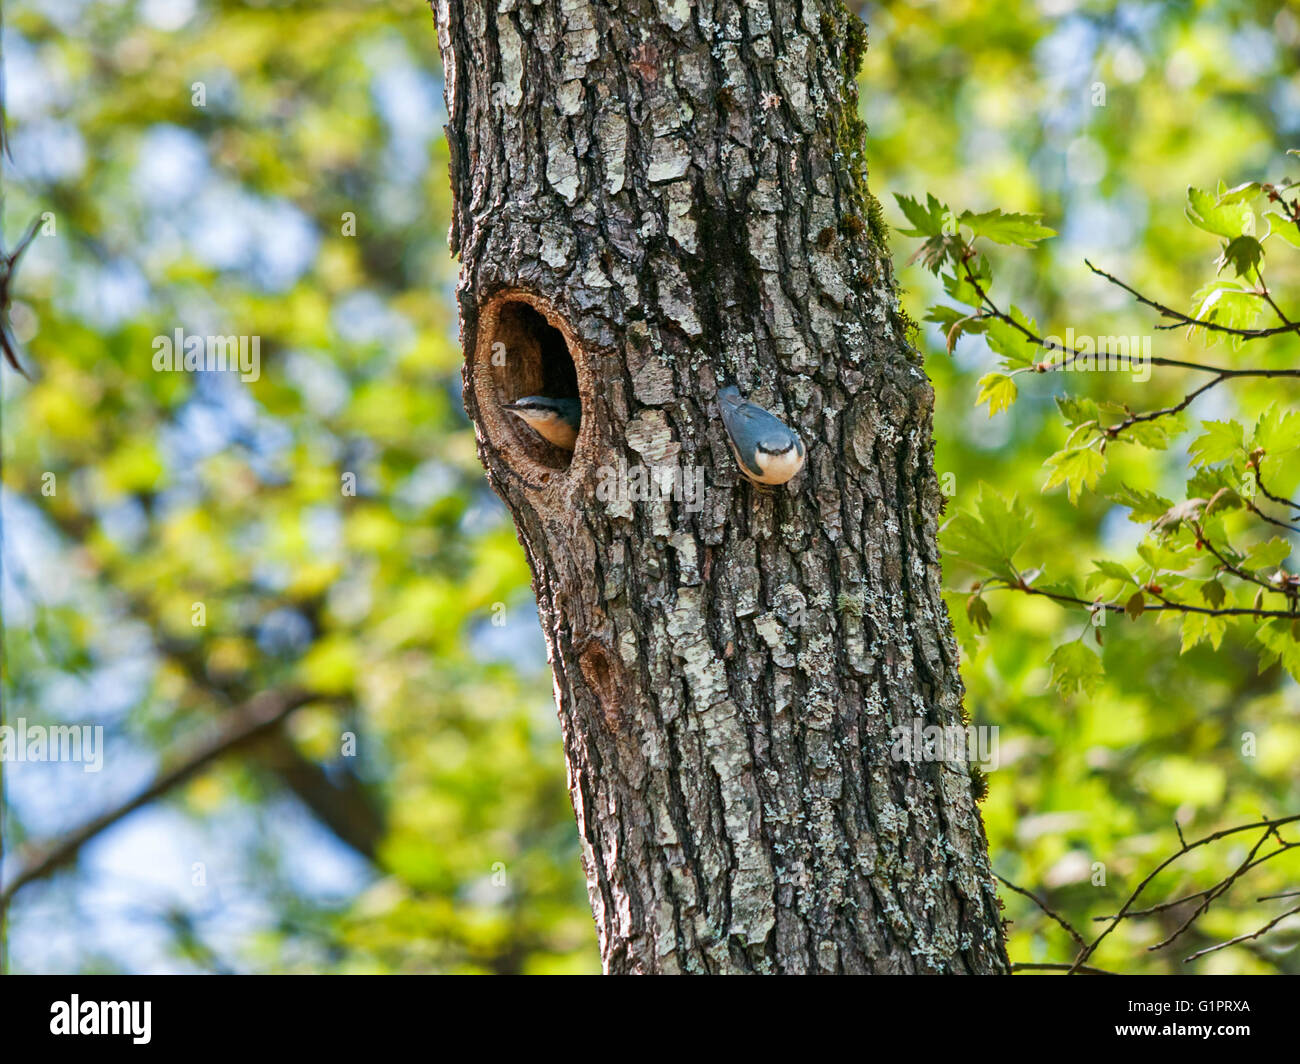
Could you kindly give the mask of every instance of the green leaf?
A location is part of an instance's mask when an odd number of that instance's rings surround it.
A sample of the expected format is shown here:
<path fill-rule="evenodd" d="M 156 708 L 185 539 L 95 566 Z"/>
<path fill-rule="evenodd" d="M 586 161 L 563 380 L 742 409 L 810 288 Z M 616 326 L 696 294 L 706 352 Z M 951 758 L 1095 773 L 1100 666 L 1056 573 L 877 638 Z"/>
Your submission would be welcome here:
<path fill-rule="evenodd" d="M 1267 408 L 1257 421 L 1252 439 L 1252 449 L 1261 448 L 1269 455 L 1279 455 L 1300 447 L 1300 412 L 1275 402 Z"/>
<path fill-rule="evenodd" d="M 1025 367 L 1035 364 L 1047 355 L 1039 346 L 1028 339 L 1021 331 L 1010 324 L 999 319 L 991 319 L 988 327 L 987 341 L 991 349 L 1005 360 L 1006 364 L 1013 368 Z M 1013 305 L 1008 313 L 1015 320 L 1020 322 L 1032 332 L 1037 333 L 1037 324 Z"/>
<path fill-rule="evenodd" d="M 1221 422 L 1217 421 L 1204 421 L 1201 426 L 1206 430 L 1204 434 L 1192 442 L 1189 447 L 1189 454 L 1196 465 L 1216 464 L 1234 457 L 1244 449 L 1244 429 L 1240 424 L 1234 421 Z"/>
<path fill-rule="evenodd" d="M 1226 599 L 1226 592 L 1223 586 L 1216 578 L 1205 582 L 1201 587 L 1201 595 L 1205 602 L 1213 608 L 1220 608 Z"/>
<path fill-rule="evenodd" d="M 1214 323 L 1229 329 L 1247 330 L 1254 327 L 1259 317 L 1261 301 L 1250 291 L 1233 282 L 1215 282 L 1198 291 L 1193 298 L 1194 309 L 1193 315 L 1197 320 Z M 1217 342 L 1224 334 L 1207 329 L 1207 342 Z M 1193 327 L 1188 334 L 1194 332 L 1200 327 Z"/>
<path fill-rule="evenodd" d="M 940 324 L 944 333 L 947 352 L 951 355 L 960 336 L 969 333 L 982 333 L 987 329 L 989 320 L 972 313 L 964 308 L 957 308 L 942 304 L 936 304 L 931 307 L 924 320 Z"/>
<path fill-rule="evenodd" d="M 1000 208 L 977 214 L 967 210 L 957 219 L 960 223 L 969 227 L 976 237 L 985 237 L 999 244 L 1022 247 L 1033 247 L 1038 241 L 1057 235 L 1055 231 L 1040 224 L 1040 216 L 1018 213 L 1004 213 Z"/>
<path fill-rule="evenodd" d="M 1062 597 L 1068 599 L 1079 598 L 1078 592 L 1074 585 L 1068 581 L 1047 580 L 1049 581 L 1038 581 L 1033 584 L 1035 590 L 1048 594 Z"/>
<path fill-rule="evenodd" d="M 1269 211 L 1265 216 L 1271 225 L 1270 236 L 1276 236 L 1296 248 L 1300 249 L 1300 229 L 1293 220 L 1276 211 Z"/>
<path fill-rule="evenodd" d="M 1114 494 L 1108 496 L 1113 503 L 1130 508 L 1129 520 L 1144 524 L 1159 518 L 1173 506 L 1171 501 L 1152 492 L 1127 485 L 1121 484 Z"/>
<path fill-rule="evenodd" d="M 923 320 L 940 324 L 946 332 L 957 322 L 963 322 L 963 333 L 974 333 L 986 331 L 990 319 L 981 318 L 972 316 L 968 309 L 952 307 L 946 304 L 934 304 L 929 309 Z"/>
<path fill-rule="evenodd" d="M 1158 574 L 1164 572 L 1180 572 L 1188 568 L 1197 558 L 1186 556 L 1177 549 L 1162 543 L 1158 543 L 1148 539 L 1138 545 L 1137 554 Z"/>
<path fill-rule="evenodd" d="M 1197 468 L 1187 482 L 1186 494 L 1190 497 L 1212 498 L 1222 489 L 1235 492 L 1238 485 L 1233 466 L 1228 465 L 1220 467 L 1201 466 Z M 1227 500 L 1219 504 L 1232 507 L 1232 500 Z"/>
<path fill-rule="evenodd" d="M 966 611 L 968 618 L 976 629 L 981 632 L 987 631 L 991 623 L 991 613 L 987 604 L 981 595 L 972 595 L 968 598 Z"/>
<path fill-rule="evenodd" d="M 1057 405 L 1068 426 L 1072 428 L 1091 422 L 1100 422 L 1101 412 L 1096 402 L 1086 397 L 1058 396 L 1056 400 Z"/>
<path fill-rule="evenodd" d="M 1093 562 L 1097 569 L 1089 573 L 1084 585 L 1089 594 L 1095 593 L 1099 588 L 1109 589 L 1118 584 L 1118 591 L 1123 591 L 1138 582 L 1127 568 L 1117 563 L 1103 560 Z"/>
<path fill-rule="evenodd" d="M 1017 397 L 1017 388 L 1015 382 L 1007 375 L 995 372 L 984 375 L 978 382 L 978 393 L 975 405 L 978 406 L 986 402 L 989 404 L 989 414 L 990 418 L 1010 407 Z"/>
<path fill-rule="evenodd" d="M 1183 620 L 1181 634 L 1181 653 L 1185 653 L 1203 640 L 1208 639 L 1217 651 L 1227 628 L 1224 618 L 1209 614 L 1197 613 L 1187 613 Z"/>
<path fill-rule="evenodd" d="M 1126 566 L 1108 559 L 1102 559 L 1092 561 L 1098 572 L 1090 575 L 1090 581 L 1092 576 L 1100 576 L 1106 579 L 1116 580 L 1128 584 L 1136 583 L 1135 579 Z"/>
<path fill-rule="evenodd" d="M 972 260 L 956 265 L 952 274 L 944 273 L 941 278 L 945 291 L 954 301 L 973 308 L 978 307 L 984 302 L 980 292 L 988 293 L 992 285 L 992 268 L 986 257 L 981 255 Z M 968 268 L 974 283 L 966 276 Z"/>
<path fill-rule="evenodd" d="M 1057 647 L 1048 659 L 1051 669 L 1051 683 L 1064 697 L 1077 689 L 1087 694 L 1093 694 L 1104 674 L 1101 658 L 1079 640 Z"/>
<path fill-rule="evenodd" d="M 1218 196 L 1204 190 L 1188 187 L 1185 215 L 1192 224 L 1205 231 L 1231 239 L 1243 234 L 1254 235 L 1254 213 L 1248 203 L 1237 200 L 1220 202 Z"/>
<path fill-rule="evenodd" d="M 1290 556 L 1291 546 L 1286 540 L 1280 537 L 1274 537 L 1264 543 L 1256 544 L 1249 549 L 1244 560 L 1245 567 L 1256 570 L 1263 569 L 1274 569 Z"/>
<path fill-rule="evenodd" d="M 1300 642 L 1294 637 L 1292 621 L 1282 618 L 1276 618 L 1263 625 L 1257 630 L 1256 638 L 1262 648 L 1260 666 L 1261 673 L 1267 666 L 1279 661 L 1294 679 L 1300 681 Z"/>
<path fill-rule="evenodd" d="M 1235 268 L 1237 277 L 1249 275 L 1257 270 L 1261 262 L 1264 252 L 1262 244 L 1252 236 L 1243 235 L 1233 239 L 1225 246 L 1218 261 L 1219 270 L 1230 264 Z"/>
<path fill-rule="evenodd" d="M 1013 560 L 1032 527 L 1032 516 L 1015 495 L 1006 500 L 986 484 L 981 484 L 974 511 L 963 511 L 946 524 L 942 536 L 942 544 L 946 552 L 957 558 L 988 570 L 999 576 L 1014 580 Z"/>
<path fill-rule="evenodd" d="M 1136 422 L 1125 429 L 1119 438 L 1126 439 L 1149 449 L 1160 450 L 1167 449 L 1169 442 L 1169 433 L 1164 423 L 1164 419 Z"/>
<path fill-rule="evenodd" d="M 1253 181 L 1243 183 L 1230 189 L 1225 189 L 1224 184 L 1221 180 L 1216 200 L 1216 205 L 1224 205 L 1251 201 L 1257 197 L 1262 188 L 1261 183 Z"/>
<path fill-rule="evenodd" d="M 1093 489 L 1106 467 L 1106 457 L 1093 447 L 1077 447 L 1059 451 L 1048 458 L 1046 464 L 1054 468 L 1043 489 L 1047 491 L 1061 484 L 1066 484 L 1070 502 L 1075 504 L 1083 488 Z"/>
<path fill-rule="evenodd" d="M 927 194 L 927 204 L 923 206 L 920 202 L 909 196 L 895 193 L 896 201 L 913 228 L 895 230 L 902 235 L 912 237 L 930 237 L 944 235 L 944 221 L 951 213 L 948 207 L 940 202 L 931 194 Z"/>

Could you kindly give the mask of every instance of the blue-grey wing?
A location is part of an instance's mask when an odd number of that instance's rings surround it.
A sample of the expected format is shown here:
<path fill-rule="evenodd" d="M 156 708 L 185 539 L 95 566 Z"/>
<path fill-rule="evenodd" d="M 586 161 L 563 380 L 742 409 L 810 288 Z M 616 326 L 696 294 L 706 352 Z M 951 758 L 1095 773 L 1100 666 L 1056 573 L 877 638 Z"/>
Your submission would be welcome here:
<path fill-rule="evenodd" d="M 756 476 L 762 474 L 755 464 L 752 452 L 744 453 L 737 441 L 748 440 L 750 435 L 749 423 L 745 416 L 745 410 L 737 405 L 726 401 L 724 396 L 724 401 L 719 404 L 724 425 L 728 433 L 733 452 L 737 460 L 747 471 Z"/>
<path fill-rule="evenodd" d="M 756 446 L 760 446 L 769 451 L 778 452 L 787 448 L 791 444 L 792 432 L 780 419 L 753 404 L 749 404 L 733 412 L 737 427 L 743 426 L 743 436 Z M 729 423 L 729 431 L 736 432 Z"/>

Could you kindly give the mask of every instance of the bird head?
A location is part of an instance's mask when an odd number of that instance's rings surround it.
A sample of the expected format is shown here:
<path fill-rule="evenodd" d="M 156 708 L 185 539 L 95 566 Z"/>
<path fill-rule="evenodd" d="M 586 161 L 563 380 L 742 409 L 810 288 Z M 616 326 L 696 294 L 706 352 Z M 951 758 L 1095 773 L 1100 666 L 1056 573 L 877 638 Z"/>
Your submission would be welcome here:
<path fill-rule="evenodd" d="M 537 396 L 525 396 L 504 404 L 504 408 L 511 412 L 550 443 L 565 450 L 572 451 L 575 447 L 581 419 L 581 405 L 578 399 Z"/>
<path fill-rule="evenodd" d="M 761 407 L 744 399 L 735 386 L 729 385 L 719 389 L 720 411 L 733 453 L 743 474 L 754 483 L 770 486 L 786 483 L 800 471 L 806 456 L 805 447 L 798 435 L 780 419 Z"/>

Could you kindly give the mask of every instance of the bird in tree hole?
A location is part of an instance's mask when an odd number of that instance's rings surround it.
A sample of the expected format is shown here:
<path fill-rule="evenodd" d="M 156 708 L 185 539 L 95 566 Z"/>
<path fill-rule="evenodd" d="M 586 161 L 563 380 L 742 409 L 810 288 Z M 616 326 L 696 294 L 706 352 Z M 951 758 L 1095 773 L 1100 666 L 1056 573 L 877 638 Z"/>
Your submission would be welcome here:
<path fill-rule="evenodd" d="M 539 396 L 526 396 L 503 405 L 551 444 L 568 451 L 574 451 L 581 419 L 581 406 L 579 400 L 571 398 L 554 398 Z"/>

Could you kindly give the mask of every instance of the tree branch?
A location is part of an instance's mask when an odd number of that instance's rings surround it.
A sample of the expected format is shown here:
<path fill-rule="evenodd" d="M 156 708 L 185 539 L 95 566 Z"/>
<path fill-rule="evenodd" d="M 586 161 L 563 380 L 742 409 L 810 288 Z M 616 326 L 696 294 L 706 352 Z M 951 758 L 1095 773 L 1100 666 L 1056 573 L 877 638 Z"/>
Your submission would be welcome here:
<path fill-rule="evenodd" d="M 1268 499 L 1278 504 L 1290 508 L 1295 511 L 1300 511 L 1300 504 L 1289 499 L 1275 494 L 1268 489 L 1263 485 L 1258 464 L 1253 468 L 1257 487 Z"/>
<path fill-rule="evenodd" d="M 40 216 L 32 220 L 13 252 L 9 253 L 4 252 L 2 239 L 0 239 L 0 353 L 11 366 L 24 377 L 30 378 L 17 358 L 16 345 L 11 335 L 9 319 L 9 308 L 11 300 L 11 288 L 19 261 L 34 239 L 39 229 Z"/>
<path fill-rule="evenodd" d="M 1030 367 L 1019 369 L 1014 372 L 1048 372 L 1062 369 L 1083 357 L 1112 357 L 1116 352 L 1093 352 L 1086 355 L 1064 345 L 1050 342 L 999 308 L 993 301 L 971 270 L 967 259 L 963 264 L 967 280 L 980 298 L 988 316 L 994 317 L 1015 329 L 1034 345 L 1051 352 L 1060 352 L 1064 357 L 1060 363 L 1040 363 Z M 1150 365 L 1216 374 L 1224 378 L 1300 378 L 1300 368 L 1284 368 L 1278 369 L 1225 367 L 1152 356 L 1148 361 Z M 1259 335 L 1269 335 L 1293 330 L 1281 328 L 1270 331 L 1261 331 Z M 1085 260 L 1087 265 L 1097 271 Z"/>
<path fill-rule="evenodd" d="M 1067 931 L 1080 947 L 1086 948 L 1087 943 L 1080 933 L 1067 921 L 1061 916 L 1050 908 L 1045 902 L 1031 892 L 1020 887 L 994 872 L 994 876 L 1004 885 L 1013 891 L 1031 900 L 1047 915 Z"/>
<path fill-rule="evenodd" d="M 1012 973 L 1023 971 L 1064 971 L 1068 974 L 1075 973 L 1089 975 L 1115 975 L 1120 974 L 1088 966 L 1080 966 L 1076 968 L 1068 963 L 1012 963 Z"/>
<path fill-rule="evenodd" d="M 230 713 L 219 734 L 176 757 L 174 767 L 163 772 L 133 797 L 93 818 L 60 838 L 24 846 L 25 862 L 13 879 L 0 890 L 0 912 L 4 911 L 15 894 L 25 886 L 52 873 L 73 860 L 87 843 L 135 811 L 165 795 L 191 779 L 212 763 L 239 748 L 271 733 L 296 710 L 309 703 L 323 701 L 329 698 L 309 691 L 290 690 L 261 693 Z"/>
<path fill-rule="evenodd" d="M 1215 952 L 1224 948 L 1260 937 L 1288 917 L 1293 915 L 1300 914 L 1300 905 L 1280 915 L 1254 932 L 1242 935 L 1218 944 L 1205 948 L 1194 953 L 1184 959 L 1184 963 L 1188 963 L 1204 955 Z"/>
<path fill-rule="evenodd" d="M 1156 329 L 1169 329 L 1187 327 L 1198 327 L 1239 337 L 1249 340 L 1297 332 L 1300 326 L 1288 320 L 1279 308 L 1273 307 L 1286 324 L 1265 329 L 1245 329 L 1227 326 L 1194 318 L 1147 297 L 1113 275 L 1097 267 L 1085 258 L 1085 264 L 1092 272 L 1129 293 L 1136 301 L 1157 311 L 1160 315 L 1175 320 L 1173 325 L 1157 325 Z"/>
<path fill-rule="evenodd" d="M 1127 606 L 1123 603 L 1085 600 L 1076 596 L 1036 588 L 1022 581 L 1018 583 L 997 576 L 979 583 L 978 591 L 1007 589 L 1045 597 L 1058 602 L 1083 607 L 1089 610 L 1102 610 L 1115 613 L 1124 613 Z M 1220 617 L 1231 616 L 1296 619 L 1300 614 L 1293 610 L 1271 610 L 1248 607 L 1203 607 L 1185 603 L 1173 602 L 1162 598 L 1160 604 L 1144 606 L 1143 612 L 1194 613 Z M 1268 588 L 1275 593 L 1280 593 L 1276 588 Z"/>
<path fill-rule="evenodd" d="M 1103 931 L 1084 949 L 1079 953 L 1070 968 L 1071 974 L 1080 971 L 1084 963 L 1123 919 L 1138 915 L 1132 910 L 1138 898 L 1159 873 L 1189 852 L 1212 842 L 1246 831 L 1264 828 L 1264 835 L 1251 852 L 1250 858 L 1217 884 L 1204 893 L 1209 896 L 1177 932 L 1155 948 L 1169 944 L 1206 910 L 1211 902 L 1220 895 L 1247 870 L 1256 863 L 1253 858 L 1259 847 L 1268 837 L 1276 837 L 1286 849 L 1299 844 L 1283 842 L 1277 832 L 1281 826 L 1300 821 L 1300 813 L 1284 817 L 1265 819 L 1212 833 L 1189 844 L 1184 841 L 1179 830 L 1182 847 L 1159 864 L 1141 881 Z"/>

